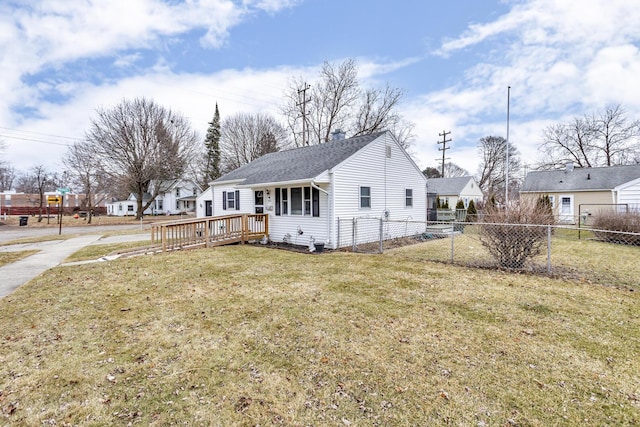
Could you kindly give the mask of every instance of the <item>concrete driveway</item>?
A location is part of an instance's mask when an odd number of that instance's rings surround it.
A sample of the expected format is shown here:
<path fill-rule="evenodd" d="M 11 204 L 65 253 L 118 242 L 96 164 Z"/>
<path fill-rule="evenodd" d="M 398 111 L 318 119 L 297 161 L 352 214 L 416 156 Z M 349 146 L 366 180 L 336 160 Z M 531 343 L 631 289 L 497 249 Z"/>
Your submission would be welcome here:
<path fill-rule="evenodd" d="M 40 252 L 10 264 L 0 267 L 0 298 L 9 295 L 16 289 L 51 268 L 58 266 L 70 255 L 86 246 L 94 244 L 105 244 L 149 240 L 151 232 L 142 230 L 140 234 L 131 234 L 102 238 L 102 234 L 96 234 L 100 231 L 104 232 L 108 231 L 128 229 L 135 229 L 135 226 L 125 226 L 68 227 L 68 234 L 87 234 L 64 240 L 57 240 L 35 243 L 0 246 L 0 252 L 36 250 Z M 28 230 L 21 226 L 18 230 L 11 230 L 19 227 L 3 226 L 0 230 L 0 243 L 20 238 L 45 236 L 57 234 L 57 230 L 53 231 L 49 228 L 35 228 Z"/>

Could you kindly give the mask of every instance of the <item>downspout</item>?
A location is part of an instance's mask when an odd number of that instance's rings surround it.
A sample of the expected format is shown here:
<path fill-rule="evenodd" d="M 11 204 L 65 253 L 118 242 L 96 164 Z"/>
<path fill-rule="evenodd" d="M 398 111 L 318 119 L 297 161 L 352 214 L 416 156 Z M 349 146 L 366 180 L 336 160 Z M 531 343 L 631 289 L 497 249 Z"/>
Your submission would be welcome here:
<path fill-rule="evenodd" d="M 312 187 L 328 195 L 330 193 L 325 190 L 316 185 L 317 184 L 313 181 L 311 181 L 311 187 Z"/>
<path fill-rule="evenodd" d="M 332 205 L 331 194 L 325 190 L 321 188 L 313 181 L 311 181 L 311 187 L 317 190 L 326 194 L 327 196 L 327 239 L 333 242 L 334 239 L 332 237 L 332 223 L 331 219 L 332 215 Z M 329 172 L 331 178 L 330 180 L 333 184 L 333 173 Z M 330 242 L 324 242 L 327 244 Z M 331 247 L 334 249 L 336 248 Z"/>

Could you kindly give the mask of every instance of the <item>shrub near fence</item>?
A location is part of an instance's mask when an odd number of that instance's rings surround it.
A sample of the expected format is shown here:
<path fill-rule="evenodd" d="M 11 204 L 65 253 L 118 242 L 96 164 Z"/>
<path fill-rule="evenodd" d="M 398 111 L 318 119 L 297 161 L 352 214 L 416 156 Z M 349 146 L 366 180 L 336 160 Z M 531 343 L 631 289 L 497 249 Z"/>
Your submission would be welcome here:
<path fill-rule="evenodd" d="M 395 254 L 409 257 L 419 262 L 430 261 L 448 263 L 469 267 L 504 269 L 514 271 L 556 276 L 614 285 L 637 286 L 640 281 L 640 265 L 637 261 L 640 251 L 637 243 L 640 239 L 640 233 L 630 233 L 557 225 L 501 224 L 482 222 L 427 222 L 382 220 L 378 218 L 357 218 L 355 222 L 350 219 L 338 221 L 341 247 L 363 253 L 379 253 L 393 250 Z M 496 227 L 505 237 L 505 241 L 526 248 L 534 237 L 539 243 L 536 252 L 520 264 L 520 258 L 514 265 L 510 265 L 490 251 L 482 242 L 486 227 Z M 602 238 L 603 234 L 616 235 L 616 239 Z"/>

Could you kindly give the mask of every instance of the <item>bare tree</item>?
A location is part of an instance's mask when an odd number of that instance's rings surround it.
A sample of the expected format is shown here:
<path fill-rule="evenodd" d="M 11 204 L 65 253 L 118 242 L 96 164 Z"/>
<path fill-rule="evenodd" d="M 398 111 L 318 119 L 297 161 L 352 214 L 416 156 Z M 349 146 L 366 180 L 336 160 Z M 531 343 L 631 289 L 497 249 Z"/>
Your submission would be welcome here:
<path fill-rule="evenodd" d="M 481 159 L 477 178 L 478 184 L 488 199 L 494 197 L 497 201 L 503 201 L 504 197 L 506 174 L 507 161 L 506 152 L 506 140 L 502 137 L 488 136 L 480 139 L 478 149 Z M 509 142 L 509 186 L 510 192 L 517 189 L 518 185 L 518 180 L 516 176 L 521 167 L 521 162 L 519 152 L 513 143 Z"/>
<path fill-rule="evenodd" d="M 543 141 L 541 148 L 548 159 L 542 167 L 548 169 L 571 162 L 580 167 L 593 167 L 618 165 L 635 163 L 640 154 L 640 124 L 639 120 L 629 121 L 623 108 L 618 105 L 614 107 L 608 107 L 597 113 L 573 118 L 571 122 L 548 126 L 543 132 Z"/>
<path fill-rule="evenodd" d="M 318 81 L 309 86 L 302 78 L 294 79 L 286 95 L 287 101 L 281 110 L 286 119 L 288 127 L 293 134 L 296 146 L 307 144 L 317 144 L 329 141 L 332 131 L 340 129 L 353 136 L 370 134 L 382 130 L 390 130 L 401 144 L 406 147 L 413 137 L 412 133 L 413 125 L 402 119 L 397 110 L 404 91 L 388 86 L 382 89 L 375 88 L 361 89 L 357 74 L 357 67 L 354 59 L 349 59 L 338 65 L 327 62 L 323 64 Z"/>
<path fill-rule="evenodd" d="M 450 162 L 445 164 L 445 177 L 461 177 L 470 175 L 468 171 L 465 169 L 454 163 Z"/>
<path fill-rule="evenodd" d="M 0 191 L 4 191 L 11 190 L 15 179 L 16 175 L 15 169 L 12 167 L 0 156 Z M 2 154 L 6 148 L 6 146 L 3 140 L 0 140 L 0 154 Z"/>
<path fill-rule="evenodd" d="M 137 98 L 133 100 L 125 100 L 109 110 L 101 108 L 97 110 L 97 117 L 92 121 L 90 130 L 86 134 L 86 139 L 96 157 L 100 159 L 104 172 L 110 176 L 118 186 L 135 194 L 137 202 L 137 219 L 142 218 L 144 211 L 149 208 L 158 195 L 165 189 L 161 185 L 167 181 L 181 178 L 193 156 L 198 142 L 197 135 L 184 117 L 145 98 Z M 144 200 L 148 192 L 149 198 Z"/>
<path fill-rule="evenodd" d="M 635 159 L 640 153 L 640 121 L 636 120 L 631 122 L 627 119 L 625 110 L 619 105 L 612 107 L 607 107 L 604 111 L 599 114 L 591 116 L 590 121 L 590 127 L 597 142 L 595 149 L 598 154 L 598 163 L 607 166 L 627 164 L 633 163 Z"/>
<path fill-rule="evenodd" d="M 84 194 L 84 198 L 81 202 L 81 207 L 88 212 L 87 223 L 91 224 L 94 208 L 107 197 L 107 192 L 111 185 L 111 179 L 104 171 L 102 160 L 94 155 L 93 147 L 83 141 L 78 141 L 69 147 L 63 161 L 64 165 L 68 168 L 68 179 L 79 187 L 80 192 Z"/>
<path fill-rule="evenodd" d="M 422 173 L 428 178 L 440 178 L 441 174 L 437 167 L 428 167 L 424 169 Z"/>
<path fill-rule="evenodd" d="M 48 170 L 44 165 L 38 165 L 33 167 L 25 174 L 18 178 L 17 190 L 29 194 L 35 194 L 36 198 L 29 201 L 35 206 L 37 204 L 39 213 L 38 222 L 42 222 L 42 216 L 45 203 L 44 193 L 47 191 L 53 191 L 56 187 L 56 181 L 53 173 Z"/>
<path fill-rule="evenodd" d="M 11 166 L 7 164 L 2 164 L 0 167 L 0 191 L 7 191 L 12 189 L 16 180 L 16 173 L 15 169 Z"/>
<path fill-rule="evenodd" d="M 268 153 L 277 151 L 289 145 L 286 129 L 275 120 L 272 116 L 264 114 L 252 114 L 239 113 L 224 120 L 221 125 L 220 147 L 224 171 L 229 172 Z"/>

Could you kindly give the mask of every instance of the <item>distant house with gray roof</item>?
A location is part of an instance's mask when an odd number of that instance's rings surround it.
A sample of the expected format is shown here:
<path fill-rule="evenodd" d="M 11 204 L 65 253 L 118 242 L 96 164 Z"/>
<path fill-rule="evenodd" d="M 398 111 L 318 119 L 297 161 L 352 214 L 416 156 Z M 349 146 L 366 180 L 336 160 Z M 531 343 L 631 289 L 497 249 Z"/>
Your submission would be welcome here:
<path fill-rule="evenodd" d="M 550 198 L 555 215 L 561 222 L 575 223 L 580 216 L 587 217 L 595 215 L 600 212 L 614 209 L 621 210 L 640 210 L 640 165 L 633 165 L 590 168 L 574 168 L 570 163 L 564 170 L 542 171 L 532 171 L 527 174 L 520 191 L 521 197 L 529 197 L 538 198 L 545 195 Z"/>
<path fill-rule="evenodd" d="M 430 196 L 431 203 L 429 209 L 436 209 L 432 204 L 437 195 L 443 205 L 446 202 L 451 209 L 455 209 L 458 200 L 463 200 L 466 209 L 472 199 L 477 207 L 478 202 L 483 201 L 483 195 L 482 191 L 473 177 L 469 176 L 461 177 L 439 178 L 432 178 L 427 181 L 427 192 Z"/>
<path fill-rule="evenodd" d="M 323 242 L 331 249 L 351 244 L 352 230 L 342 227 L 356 217 L 362 217 L 420 221 L 426 221 L 426 179 L 417 165 L 388 131 L 345 139 L 335 139 L 326 143 L 269 153 L 211 182 L 209 188 L 198 197 L 198 217 L 217 216 L 238 213 L 265 213 L 269 215 L 269 232 L 271 240 L 307 245 L 313 240 Z M 339 218 L 342 225 L 338 227 Z"/>

